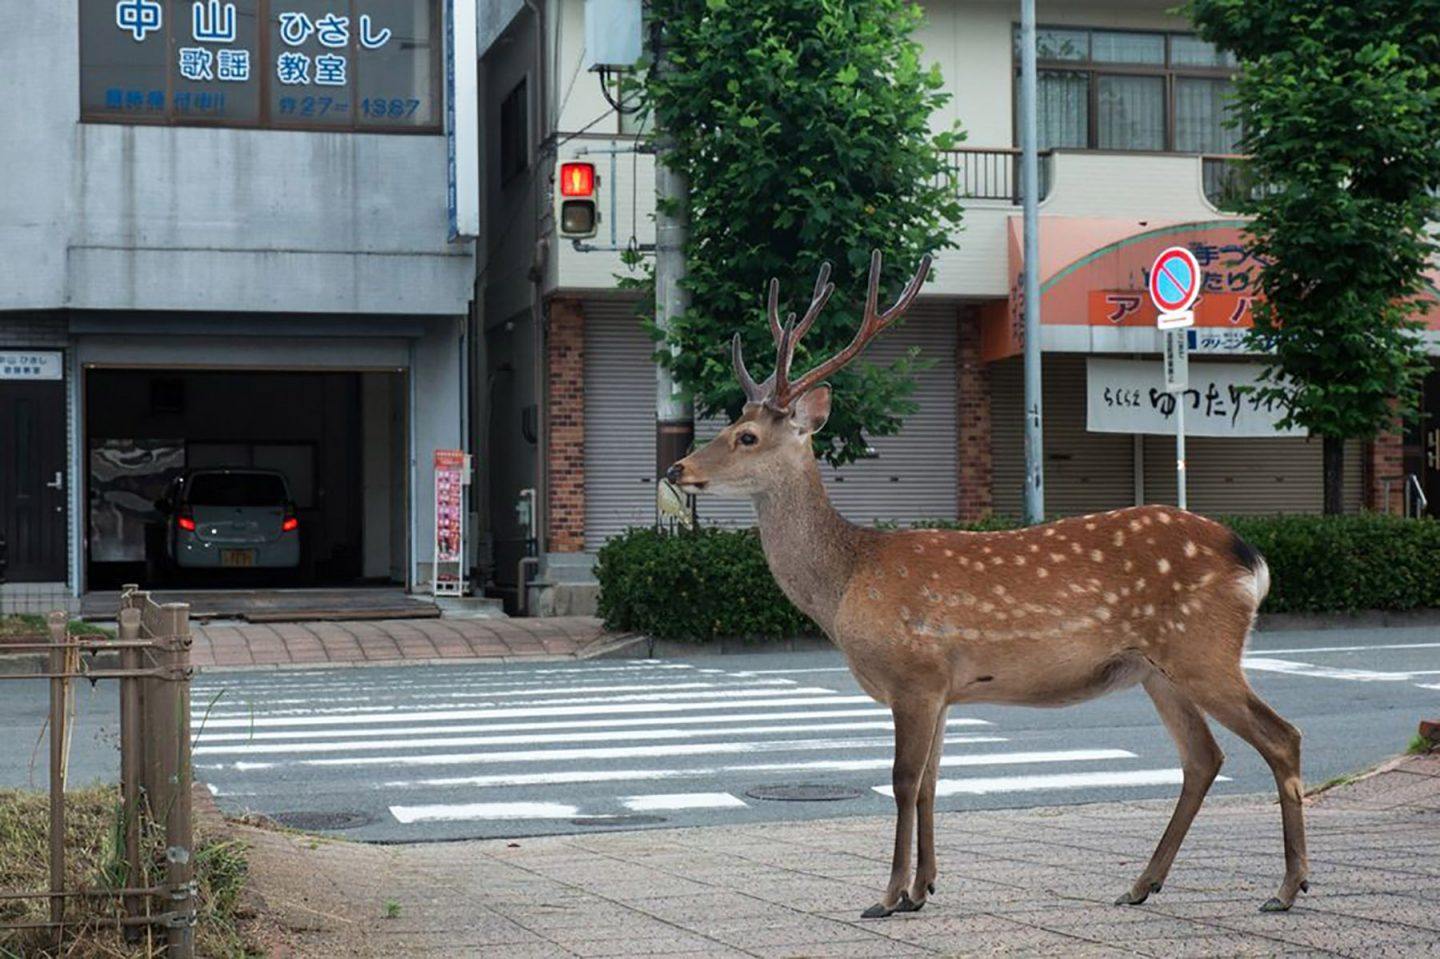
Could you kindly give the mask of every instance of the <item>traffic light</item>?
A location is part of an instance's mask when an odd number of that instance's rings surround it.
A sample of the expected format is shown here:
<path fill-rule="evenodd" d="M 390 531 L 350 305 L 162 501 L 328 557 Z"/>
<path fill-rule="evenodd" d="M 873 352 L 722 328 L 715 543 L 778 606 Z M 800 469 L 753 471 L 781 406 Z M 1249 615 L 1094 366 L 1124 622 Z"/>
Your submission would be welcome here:
<path fill-rule="evenodd" d="M 565 162 L 560 165 L 558 180 L 558 232 L 562 238 L 581 239 L 596 235 L 599 217 L 598 210 L 597 181 L 594 164 L 585 162 Z"/>

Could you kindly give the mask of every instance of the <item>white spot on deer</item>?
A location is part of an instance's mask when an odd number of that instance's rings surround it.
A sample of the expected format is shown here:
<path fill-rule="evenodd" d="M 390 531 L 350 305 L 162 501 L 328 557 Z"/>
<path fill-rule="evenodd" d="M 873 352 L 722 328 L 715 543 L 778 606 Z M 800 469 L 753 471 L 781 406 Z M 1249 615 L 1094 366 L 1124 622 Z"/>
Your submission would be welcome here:
<path fill-rule="evenodd" d="M 940 579 L 940 573 L 937 571 L 931 573 L 931 580 L 936 580 Z"/>
<path fill-rule="evenodd" d="M 992 613 L 996 608 L 992 602 L 984 601 L 986 602 L 980 602 L 977 608 L 981 613 Z"/>
<path fill-rule="evenodd" d="M 1043 536 L 1047 537 L 1051 537 L 1056 535 L 1056 530 L 1052 527 L 1048 527 L 1043 531 Z"/>
<path fill-rule="evenodd" d="M 1129 527 L 1132 532 L 1138 532 L 1142 529 L 1140 522 L 1137 520 L 1130 520 Z"/>
<path fill-rule="evenodd" d="M 984 546 L 986 547 L 982 547 L 982 552 L 987 555 L 992 553 L 992 548 L 988 546 Z"/>
<path fill-rule="evenodd" d="M 1077 583 L 1069 583 L 1069 590 L 1073 593 L 1079 595 L 1087 592 L 1086 588 Z"/>
<path fill-rule="evenodd" d="M 1096 524 L 1093 522 L 1087 522 L 1084 527 L 1088 531 L 1092 531 L 1096 529 Z"/>
<path fill-rule="evenodd" d="M 902 622 L 908 622 L 911 616 L 911 612 L 908 607 L 902 605 L 899 609 L 899 616 Z"/>
<path fill-rule="evenodd" d="M 1196 556 L 1198 552 L 1198 546 L 1191 540 L 1187 540 L 1183 547 L 1186 557 L 1192 558 Z"/>
<path fill-rule="evenodd" d="M 998 556 L 994 556 L 990 561 L 992 565 L 998 566 L 1003 564 L 1004 561 L 1002 557 Z"/>
<path fill-rule="evenodd" d="M 1048 569 L 1042 566 L 1043 567 L 1037 567 L 1036 574 L 1038 578 L 1046 578 L 1049 574 Z"/>
<path fill-rule="evenodd" d="M 1152 520 L 1149 515 L 1141 516 L 1141 521 L 1142 525 L 1147 526 L 1152 525 Z"/>
<path fill-rule="evenodd" d="M 951 594 L 947 602 L 949 606 L 954 607 L 959 605 L 960 599 L 958 594 Z"/>
<path fill-rule="evenodd" d="M 997 584 L 992 587 L 992 592 L 997 596 L 1004 596 L 1006 593 L 1006 589 L 1003 585 Z"/>
<path fill-rule="evenodd" d="M 1127 586 L 1120 589 L 1120 596 L 1123 598 L 1128 598 L 1131 593 L 1131 588 Z"/>
<path fill-rule="evenodd" d="M 1038 544 L 1032 543 L 1028 545 L 1028 551 L 1032 553 L 1038 553 L 1040 548 Z"/>
<path fill-rule="evenodd" d="M 1093 549 L 1090 554 L 1090 558 L 1095 562 L 1102 562 L 1104 557 L 1102 551 L 1098 549 Z"/>
<path fill-rule="evenodd" d="M 897 566 L 896 571 L 898 576 L 902 578 L 908 578 L 908 568 L 903 564 Z"/>
<path fill-rule="evenodd" d="M 1162 557 L 1157 562 L 1157 568 L 1160 574 L 1164 575 L 1169 573 L 1171 566 L 1169 560 Z"/>
<path fill-rule="evenodd" d="M 950 558 L 954 556 L 954 551 L 950 549 L 944 549 L 944 557 Z"/>
<path fill-rule="evenodd" d="M 1216 574 L 1213 572 L 1207 572 L 1202 575 L 1199 580 L 1199 585 L 1207 585 L 1214 579 Z"/>
<path fill-rule="evenodd" d="M 1175 592 L 1179 592 L 1183 589 L 1183 585 L 1178 579 L 1173 581 L 1172 582 L 1172 590 Z"/>
<path fill-rule="evenodd" d="M 1190 612 L 1190 608 L 1189 604 L 1183 602 L 1179 604 L 1178 609 L 1182 616 L 1188 616 Z"/>
<path fill-rule="evenodd" d="M 1049 554 L 1049 558 L 1052 563 L 1060 563 L 1064 561 L 1066 557 L 1062 553 L 1054 552 Z"/>
<path fill-rule="evenodd" d="M 1141 613 L 1145 616 L 1153 616 L 1155 611 L 1155 606 L 1152 604 L 1146 604 L 1141 607 Z"/>
<path fill-rule="evenodd" d="M 1161 512 L 1157 514 L 1158 520 L 1163 524 L 1169 524 L 1173 521 L 1171 515 L 1165 512 Z"/>
<path fill-rule="evenodd" d="M 915 554 L 923 554 L 924 550 L 924 546 L 920 543 L 917 542 L 913 547 Z"/>
<path fill-rule="evenodd" d="M 1017 555 L 1012 558 L 1013 565 L 1018 566 L 1023 566 L 1027 563 L 1025 557 Z"/>
<path fill-rule="evenodd" d="M 961 638 L 968 640 L 978 640 L 981 636 L 979 629 L 970 628 L 966 628 L 961 631 Z"/>
<path fill-rule="evenodd" d="M 877 601 L 881 599 L 881 593 L 876 587 L 870 586 L 867 590 L 867 595 L 870 600 Z"/>
<path fill-rule="evenodd" d="M 1125 539 L 1124 531 L 1116 530 L 1112 538 L 1113 544 L 1117 547 L 1123 546 Z"/>
<path fill-rule="evenodd" d="M 1092 615 L 1103 622 L 1108 621 L 1112 616 L 1110 609 L 1102 606 L 1095 609 Z"/>
<path fill-rule="evenodd" d="M 1119 598 L 1115 592 L 1111 591 L 1107 591 L 1103 594 L 1103 598 L 1107 604 L 1113 605 L 1117 603 Z"/>
<path fill-rule="evenodd" d="M 1177 631 L 1183 633 L 1187 631 L 1187 626 L 1183 623 L 1177 622 L 1172 624 L 1173 628 Z"/>

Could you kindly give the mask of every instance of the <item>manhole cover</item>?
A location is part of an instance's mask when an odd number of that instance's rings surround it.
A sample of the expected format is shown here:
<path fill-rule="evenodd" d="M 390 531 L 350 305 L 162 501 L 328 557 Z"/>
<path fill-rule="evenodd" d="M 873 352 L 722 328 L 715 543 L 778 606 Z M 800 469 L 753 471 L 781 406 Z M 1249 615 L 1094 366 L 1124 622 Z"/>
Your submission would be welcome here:
<path fill-rule="evenodd" d="M 364 813 L 353 811 L 287 811 L 271 814 L 269 818 L 283 826 L 302 831 L 317 831 L 350 829 L 370 824 L 374 819 Z"/>
<path fill-rule="evenodd" d="M 864 794 L 862 790 L 845 786 L 826 784 L 777 784 L 756 786 L 746 791 L 745 795 L 755 799 L 775 801 L 818 802 L 858 799 Z"/>
<path fill-rule="evenodd" d="M 624 827 L 660 824 L 666 822 L 666 818 L 661 816 L 640 814 L 633 815 L 594 816 L 571 819 L 572 824 L 581 826 Z"/>

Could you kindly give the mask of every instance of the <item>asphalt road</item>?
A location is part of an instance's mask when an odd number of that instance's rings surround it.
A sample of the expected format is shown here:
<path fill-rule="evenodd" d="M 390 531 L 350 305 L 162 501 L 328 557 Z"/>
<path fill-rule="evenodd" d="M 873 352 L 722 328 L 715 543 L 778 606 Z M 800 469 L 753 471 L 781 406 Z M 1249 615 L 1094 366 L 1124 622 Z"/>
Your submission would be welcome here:
<path fill-rule="evenodd" d="M 255 811 L 304 828 L 370 841 L 421 841 L 684 825 L 706 825 L 882 813 L 894 809 L 887 792 L 892 744 L 889 716 L 857 688 L 837 652 L 822 652 L 573 663 L 203 673 L 193 685 L 196 772 L 227 812 Z M 937 807 L 957 810 L 1174 796 L 1181 778 L 1175 751 L 1143 691 L 1134 689 L 1063 710 L 963 705 L 952 709 Z M 1440 629 L 1409 628 L 1270 633 L 1257 637 L 1245 662 L 1252 682 L 1266 699 L 1304 732 L 1304 770 L 1309 785 L 1364 768 L 1405 748 L 1421 716 L 1440 717 Z M 26 681 L 4 687 L 0 718 L 9 745 L 0 751 L 0 785 L 45 784 L 45 684 Z M 114 683 L 81 688 L 70 781 L 113 780 L 118 772 Z M 1223 730 L 1216 730 L 1228 758 L 1216 794 L 1271 792 L 1274 781 L 1255 751 Z M 809 785 L 842 798 L 798 801 L 759 797 Z"/>

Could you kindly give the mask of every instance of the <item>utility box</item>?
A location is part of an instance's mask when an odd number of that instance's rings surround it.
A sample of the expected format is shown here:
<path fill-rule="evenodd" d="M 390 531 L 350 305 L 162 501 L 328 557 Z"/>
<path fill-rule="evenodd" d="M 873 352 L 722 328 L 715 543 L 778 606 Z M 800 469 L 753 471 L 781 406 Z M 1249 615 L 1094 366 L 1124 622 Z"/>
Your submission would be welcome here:
<path fill-rule="evenodd" d="M 643 52 L 642 33 L 642 0 L 585 0 L 585 68 L 592 71 L 608 68 L 630 68 L 636 64 Z"/>

